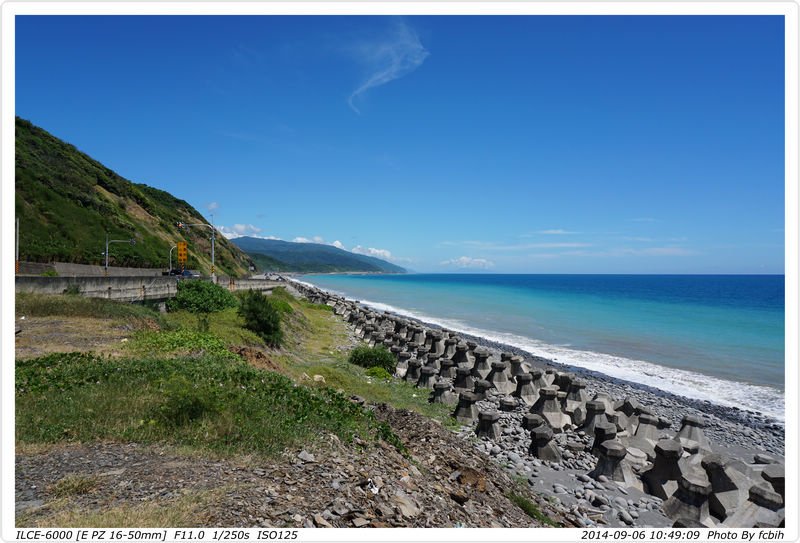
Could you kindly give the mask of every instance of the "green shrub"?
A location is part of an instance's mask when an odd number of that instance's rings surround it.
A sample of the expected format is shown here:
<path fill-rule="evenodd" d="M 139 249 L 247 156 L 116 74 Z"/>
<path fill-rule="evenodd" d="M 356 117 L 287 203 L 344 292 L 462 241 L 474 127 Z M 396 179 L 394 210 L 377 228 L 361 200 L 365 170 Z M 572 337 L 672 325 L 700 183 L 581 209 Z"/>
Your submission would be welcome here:
<path fill-rule="evenodd" d="M 40 274 L 41 276 L 46 277 L 57 277 L 59 276 L 58 272 L 54 269 L 48 269 Z"/>
<path fill-rule="evenodd" d="M 174 375 L 166 380 L 162 386 L 163 403 L 157 408 L 154 419 L 167 426 L 182 426 L 198 419 L 207 414 L 212 414 L 218 411 L 217 400 L 214 396 L 214 389 L 202 383 L 193 385 L 184 375 Z"/>
<path fill-rule="evenodd" d="M 198 329 L 203 332 L 207 332 L 209 328 L 208 314 L 237 306 L 236 297 L 226 289 L 209 281 L 195 280 L 183 280 L 178 283 L 176 297 L 168 301 L 169 310 L 182 309 L 198 315 Z"/>
<path fill-rule="evenodd" d="M 279 310 L 275 308 L 271 300 L 257 291 L 249 290 L 241 296 L 241 303 L 239 309 L 239 315 L 245 320 L 245 327 L 257 334 L 268 344 L 272 346 L 280 346 L 283 336 L 280 324 L 281 319 Z"/>
<path fill-rule="evenodd" d="M 390 374 L 394 374 L 396 367 L 396 359 L 391 353 L 382 346 L 371 347 L 363 346 L 358 346 L 351 351 L 348 360 L 351 363 L 365 368 L 380 367 L 386 370 Z"/>
<path fill-rule="evenodd" d="M 79 295 L 80 293 L 80 289 L 79 285 L 75 284 L 70 284 L 65 290 L 64 288 L 63 294 L 70 295 Z"/>
<path fill-rule="evenodd" d="M 389 374 L 387 370 L 382 367 L 378 366 L 374 366 L 366 370 L 365 375 L 378 379 L 383 380 L 387 380 L 391 379 L 391 374 Z"/>

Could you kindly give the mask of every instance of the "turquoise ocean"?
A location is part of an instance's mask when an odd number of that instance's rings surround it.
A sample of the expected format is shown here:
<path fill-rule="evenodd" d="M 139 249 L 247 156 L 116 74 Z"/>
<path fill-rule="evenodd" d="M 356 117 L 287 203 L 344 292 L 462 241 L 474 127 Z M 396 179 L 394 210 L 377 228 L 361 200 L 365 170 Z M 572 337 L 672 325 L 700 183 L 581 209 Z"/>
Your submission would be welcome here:
<path fill-rule="evenodd" d="M 305 275 L 300 281 L 352 298 L 380 310 L 386 310 L 487 339 L 511 345 L 536 355 L 699 400 L 750 410 L 784 421 L 784 275 L 537 275 L 477 274 L 405 274 L 401 275 Z"/>

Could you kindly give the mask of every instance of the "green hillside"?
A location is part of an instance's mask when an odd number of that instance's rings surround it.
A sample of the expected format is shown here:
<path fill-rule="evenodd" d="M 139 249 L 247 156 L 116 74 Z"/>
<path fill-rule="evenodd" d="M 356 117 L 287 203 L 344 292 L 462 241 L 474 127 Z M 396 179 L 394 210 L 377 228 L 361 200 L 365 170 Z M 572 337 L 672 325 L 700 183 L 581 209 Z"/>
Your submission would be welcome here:
<path fill-rule="evenodd" d="M 58 261 L 91 264 L 103 264 L 106 231 L 112 239 L 136 238 L 136 245 L 113 244 L 110 251 L 112 265 L 167 269 L 170 247 L 181 241 L 188 241 L 189 259 L 187 267 L 209 274 L 211 266 L 210 228 L 191 228 L 184 232 L 175 227 L 177 222 L 194 223 L 208 223 L 199 212 L 186 202 L 164 191 L 128 181 L 93 159 L 26 120 L 16 118 L 16 215 L 20 222 L 20 260 L 42 262 Z M 250 259 L 234 245 L 218 233 L 216 240 L 216 263 L 218 273 L 239 276 L 248 274 Z"/>
<path fill-rule="evenodd" d="M 244 237 L 240 237 L 231 241 L 248 254 L 263 271 L 273 271 L 316 272 L 320 273 L 339 272 L 405 273 L 406 269 L 377 258 L 348 252 L 329 245 L 310 243 L 297 243 L 278 240 Z"/>

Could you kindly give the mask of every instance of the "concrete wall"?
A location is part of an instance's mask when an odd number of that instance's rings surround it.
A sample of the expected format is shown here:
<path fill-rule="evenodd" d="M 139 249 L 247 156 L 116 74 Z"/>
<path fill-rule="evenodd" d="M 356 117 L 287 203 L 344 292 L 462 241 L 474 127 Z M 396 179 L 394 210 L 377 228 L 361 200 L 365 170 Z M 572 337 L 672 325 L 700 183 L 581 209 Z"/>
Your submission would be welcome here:
<path fill-rule="evenodd" d="M 17 276 L 15 292 L 33 292 L 43 294 L 62 294 L 73 285 L 77 286 L 81 295 L 89 297 L 97 297 L 123 301 L 161 300 L 174 297 L 177 289 L 177 278 L 172 277 L 38 277 Z"/>
<path fill-rule="evenodd" d="M 26 262 L 20 261 L 19 275 L 40 275 L 44 272 L 54 270 L 62 277 L 85 276 L 104 276 L 104 266 L 57 262 L 49 263 Z M 121 277 L 144 276 L 150 277 L 157 276 L 162 276 L 162 269 L 117 267 L 110 266 L 108 270 L 108 275 Z"/>
<path fill-rule="evenodd" d="M 104 276 L 104 266 L 94 265 L 86 265 L 80 264 L 55 262 L 53 264 L 60 277 L 61 276 L 67 277 L 72 276 Z M 145 276 L 150 277 L 162 275 L 162 269 L 136 268 L 119 267 L 109 266 L 108 271 L 109 276 L 127 277 L 140 276 Z"/>
<path fill-rule="evenodd" d="M 15 293 L 29 292 L 44 294 L 62 294 L 73 285 L 79 289 L 80 294 L 89 297 L 97 297 L 123 301 L 163 300 L 176 296 L 178 278 L 169 276 L 149 277 L 62 277 L 16 276 Z M 286 284 L 281 282 L 247 279 L 231 279 L 226 277 L 218 279 L 218 284 L 232 291 L 252 289 L 264 292 Z"/>

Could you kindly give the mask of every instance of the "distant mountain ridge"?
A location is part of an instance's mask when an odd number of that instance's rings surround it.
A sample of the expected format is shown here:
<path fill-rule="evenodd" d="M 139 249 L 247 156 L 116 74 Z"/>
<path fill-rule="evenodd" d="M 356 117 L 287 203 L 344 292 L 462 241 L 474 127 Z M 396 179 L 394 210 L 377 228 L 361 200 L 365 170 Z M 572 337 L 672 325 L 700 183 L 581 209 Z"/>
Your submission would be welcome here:
<path fill-rule="evenodd" d="M 330 245 L 311 243 L 300 243 L 249 237 L 240 237 L 231 240 L 265 271 L 328 272 L 404 273 L 408 270 L 378 258 L 349 252 Z"/>

